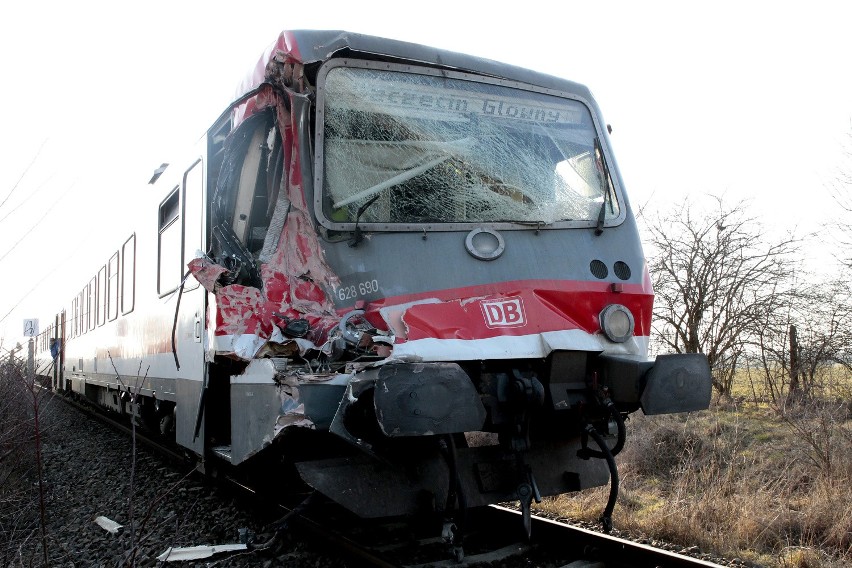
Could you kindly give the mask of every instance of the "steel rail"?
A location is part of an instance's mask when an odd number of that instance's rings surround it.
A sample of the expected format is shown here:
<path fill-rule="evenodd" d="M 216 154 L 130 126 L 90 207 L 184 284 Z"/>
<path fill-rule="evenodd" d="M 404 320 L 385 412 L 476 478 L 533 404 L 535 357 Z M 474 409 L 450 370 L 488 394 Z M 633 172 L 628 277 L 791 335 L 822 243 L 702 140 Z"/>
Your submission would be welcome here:
<path fill-rule="evenodd" d="M 597 559 L 606 562 L 606 567 L 643 568 L 724 568 L 723 565 L 598 532 L 584 528 L 533 515 L 533 534 L 535 539 L 551 542 L 557 542 L 566 547 L 575 546 L 582 550 L 593 550 Z M 494 510 L 504 515 L 511 514 L 520 517 L 521 512 L 501 506 L 490 506 Z"/>

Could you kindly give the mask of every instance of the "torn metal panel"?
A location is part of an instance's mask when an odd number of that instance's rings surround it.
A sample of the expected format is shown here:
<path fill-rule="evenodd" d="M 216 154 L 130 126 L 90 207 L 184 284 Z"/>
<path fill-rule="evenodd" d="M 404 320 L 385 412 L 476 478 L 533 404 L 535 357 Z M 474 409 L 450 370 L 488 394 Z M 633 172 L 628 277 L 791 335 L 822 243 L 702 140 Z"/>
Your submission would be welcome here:
<path fill-rule="evenodd" d="M 305 123 L 309 105 L 296 103 L 304 86 L 301 68 L 283 56 L 269 62 L 269 81 L 279 87 L 280 91 L 263 90 L 251 101 L 255 115 L 229 136 L 238 142 L 226 145 L 225 164 L 218 185 L 214 208 L 222 218 L 230 215 L 232 225 L 222 228 L 227 218 L 213 219 L 220 230 L 217 237 L 223 252 L 218 270 L 199 261 L 189 267 L 205 287 L 216 294 L 216 336 L 231 336 L 229 353 L 246 360 L 255 357 L 264 344 L 279 341 L 274 332 L 294 319 L 305 319 L 310 329 L 305 339 L 321 349 L 339 320 L 328 294 L 338 283 L 337 277 L 327 264 L 308 210 L 302 187 L 301 159 L 297 123 Z M 254 168 L 246 173 L 239 156 L 249 155 L 248 161 L 258 166 L 263 160 L 253 159 L 255 142 L 245 143 L 252 135 L 259 145 L 262 136 L 268 141 L 276 138 L 254 123 L 265 119 L 255 119 L 262 108 L 271 108 L 280 141 L 280 152 L 269 152 L 281 160 L 280 164 L 269 163 L 266 178 L 272 181 L 275 204 L 269 203 L 266 213 L 272 212 L 258 256 L 265 261 L 258 268 L 258 284 L 241 274 L 246 264 L 234 250 L 249 241 L 252 231 L 246 220 L 251 216 L 250 192 L 243 190 L 262 177 Z M 232 187 L 237 187 L 242 198 L 234 197 Z M 236 159 L 229 158 L 228 151 L 237 153 Z M 232 257 L 236 259 L 236 267 L 229 267 Z M 280 179 L 273 173 L 283 169 Z M 227 276 L 235 282 L 221 282 Z"/>
<path fill-rule="evenodd" d="M 202 545 L 190 547 L 180 547 L 170 548 L 157 557 L 157 560 L 161 562 L 170 562 L 194 560 L 209 558 L 217 554 L 229 552 L 243 551 L 247 550 L 247 544 L 225 544 L 221 545 Z"/>
<path fill-rule="evenodd" d="M 320 430 L 328 430 L 349 382 L 355 377 L 354 373 L 342 372 L 323 374 L 288 374 L 281 378 L 282 384 L 279 391 L 282 403 L 281 411 L 276 428 L 276 434 L 284 428 L 292 426 L 307 427 Z"/>
<path fill-rule="evenodd" d="M 279 395 L 281 400 L 280 413 L 275 423 L 274 430 L 275 437 L 284 429 L 292 427 L 297 427 L 315 429 L 315 424 L 305 416 L 305 405 L 299 401 L 299 392 L 297 387 L 282 387 L 279 391 Z"/>
<path fill-rule="evenodd" d="M 319 376 L 313 375 L 298 375 L 294 373 L 283 377 L 278 391 L 281 404 L 274 430 L 276 437 L 283 429 L 295 427 L 326 430 L 331 423 L 333 416 L 346 385 L 352 375 L 342 374 L 336 374 Z"/>
<path fill-rule="evenodd" d="M 218 284 L 219 277 L 228 271 L 225 267 L 215 264 L 209 258 L 201 257 L 193 260 L 187 265 L 195 279 L 209 292 L 214 293 L 222 286 Z"/>
<path fill-rule="evenodd" d="M 441 303 L 441 300 L 437 298 L 428 298 L 416 301 L 384 306 L 379 309 L 379 313 L 395 336 L 404 339 L 408 339 L 408 328 L 403 320 L 403 316 L 410 307 L 419 304 L 434 304 Z"/>
<path fill-rule="evenodd" d="M 99 516 L 95 518 L 95 523 L 104 529 L 112 534 L 119 534 L 124 526 L 104 516 Z"/>
<path fill-rule="evenodd" d="M 272 385 L 277 384 L 275 380 L 276 369 L 273 359 L 255 359 L 250 362 L 243 372 L 239 375 L 230 376 L 230 384 L 267 384 Z"/>
<path fill-rule="evenodd" d="M 271 334 L 272 326 L 268 321 L 264 322 L 264 309 L 262 292 L 256 288 L 236 284 L 223 287 L 217 295 L 218 310 L 217 314 L 218 320 L 216 324 L 217 333 L 235 335 L 248 333 L 258 335 L 262 334 L 267 337 Z"/>

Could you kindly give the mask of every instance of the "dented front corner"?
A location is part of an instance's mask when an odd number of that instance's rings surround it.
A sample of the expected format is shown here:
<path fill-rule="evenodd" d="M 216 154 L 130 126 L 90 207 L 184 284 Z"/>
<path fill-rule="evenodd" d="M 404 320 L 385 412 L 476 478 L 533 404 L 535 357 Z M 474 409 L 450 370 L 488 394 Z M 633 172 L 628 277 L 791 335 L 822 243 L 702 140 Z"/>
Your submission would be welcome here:
<path fill-rule="evenodd" d="M 251 361 L 242 374 L 230 376 L 230 398 L 231 432 L 230 461 L 234 464 L 241 463 L 272 443 L 275 434 L 274 427 L 281 412 L 280 388 L 275 381 L 275 368 L 272 359 Z"/>
<path fill-rule="evenodd" d="M 324 374 L 304 374 L 294 370 L 288 370 L 286 360 L 273 358 L 252 360 L 243 372 L 230 378 L 231 412 L 231 440 L 230 459 L 232 464 L 238 464 L 248 459 L 271 444 L 276 437 L 286 430 L 293 428 L 313 430 L 328 430 L 336 409 L 352 376 L 346 373 Z"/>

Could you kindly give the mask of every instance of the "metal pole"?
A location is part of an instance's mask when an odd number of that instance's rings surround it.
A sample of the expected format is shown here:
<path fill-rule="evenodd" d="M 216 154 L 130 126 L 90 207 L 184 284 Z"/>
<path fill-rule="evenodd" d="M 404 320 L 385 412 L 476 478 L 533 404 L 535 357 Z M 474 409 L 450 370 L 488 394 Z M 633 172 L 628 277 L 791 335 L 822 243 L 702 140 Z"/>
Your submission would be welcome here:
<path fill-rule="evenodd" d="M 30 337 L 28 344 L 28 353 L 27 368 L 28 376 L 30 379 L 34 378 L 35 371 L 34 354 L 34 339 Z"/>

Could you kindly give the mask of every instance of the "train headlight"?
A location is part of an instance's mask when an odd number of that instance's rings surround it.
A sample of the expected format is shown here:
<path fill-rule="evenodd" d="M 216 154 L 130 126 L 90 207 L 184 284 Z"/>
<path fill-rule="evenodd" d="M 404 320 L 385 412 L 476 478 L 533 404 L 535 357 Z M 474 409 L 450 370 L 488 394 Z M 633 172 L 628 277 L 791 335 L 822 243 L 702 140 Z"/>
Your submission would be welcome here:
<path fill-rule="evenodd" d="M 625 342 L 633 336 L 634 328 L 634 319 L 632 314 L 625 306 L 618 304 L 612 304 L 605 307 L 600 314 L 600 320 L 601 328 L 607 338 L 614 342 L 618 343 Z"/>

